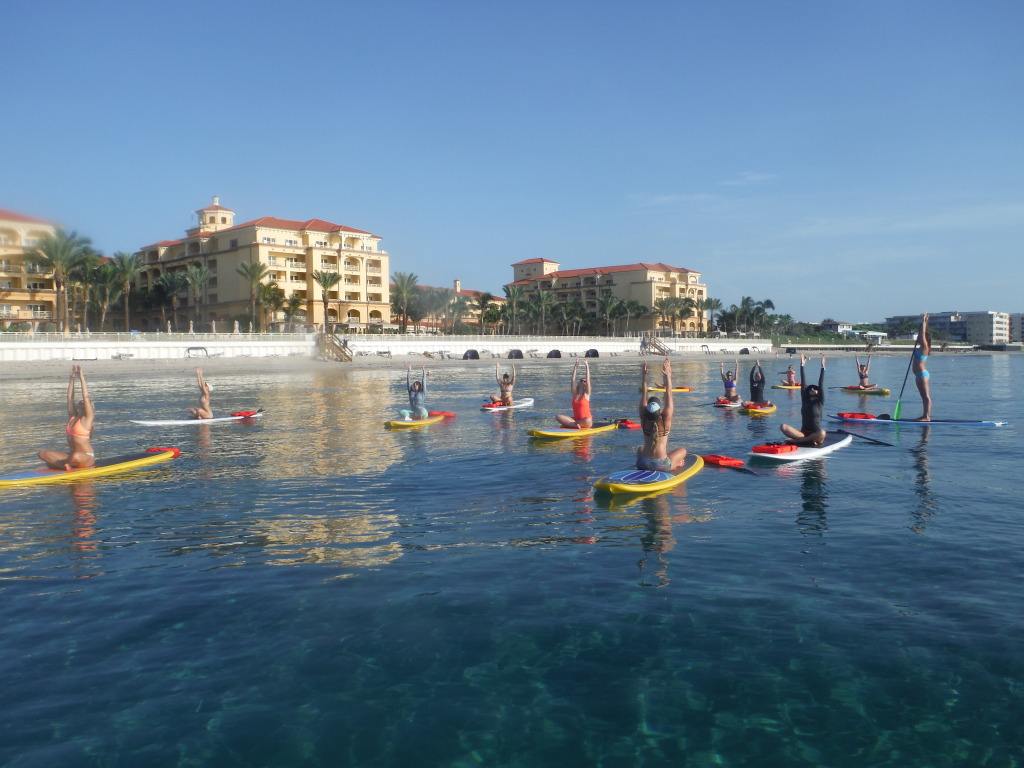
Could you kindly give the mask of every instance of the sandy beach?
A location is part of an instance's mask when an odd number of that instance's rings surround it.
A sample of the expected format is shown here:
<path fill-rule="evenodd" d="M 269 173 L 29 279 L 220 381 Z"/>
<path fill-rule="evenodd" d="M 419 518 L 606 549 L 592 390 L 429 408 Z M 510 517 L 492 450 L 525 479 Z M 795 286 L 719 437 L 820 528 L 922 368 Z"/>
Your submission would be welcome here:
<path fill-rule="evenodd" d="M 304 355 L 219 357 L 175 359 L 139 359 L 79 361 L 59 360 L 37 361 L 6 361 L 0 364 L 0 380 L 41 380 L 50 381 L 66 376 L 72 364 L 81 365 L 87 376 L 99 380 L 121 376 L 144 377 L 150 374 L 169 375 L 190 375 L 198 366 L 211 375 L 255 375 L 263 373 L 300 372 L 334 370 L 404 369 L 411 364 L 415 367 L 426 365 L 430 368 L 471 368 L 528 364 L 532 365 L 569 366 L 576 358 L 570 356 L 554 359 L 541 357 L 516 360 L 487 356 L 477 360 L 447 359 L 408 354 L 390 356 L 382 355 L 359 355 L 351 362 L 326 361 Z M 705 360 L 711 363 L 738 361 L 742 364 L 756 360 L 785 360 L 799 364 L 799 356 L 790 356 L 781 350 L 759 358 L 748 355 L 738 356 L 721 354 L 677 353 L 672 356 L 673 361 L 688 360 Z M 638 354 L 607 357 L 596 359 L 620 363 L 643 360 Z M 855 353 L 843 351 L 826 352 L 826 359 L 852 358 Z M 880 354 L 903 356 L 908 350 L 892 349 Z M 808 358 L 816 362 L 820 357 L 820 352 L 809 352 Z"/>

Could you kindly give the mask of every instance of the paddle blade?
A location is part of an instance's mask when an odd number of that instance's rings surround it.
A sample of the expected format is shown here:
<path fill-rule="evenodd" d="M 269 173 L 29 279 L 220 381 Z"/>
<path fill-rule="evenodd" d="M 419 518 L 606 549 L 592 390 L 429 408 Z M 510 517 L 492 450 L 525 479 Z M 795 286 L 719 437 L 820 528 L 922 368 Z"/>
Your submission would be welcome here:
<path fill-rule="evenodd" d="M 893 420 L 898 420 L 900 416 L 901 405 L 901 401 L 898 399 L 895 406 L 892 417 Z"/>

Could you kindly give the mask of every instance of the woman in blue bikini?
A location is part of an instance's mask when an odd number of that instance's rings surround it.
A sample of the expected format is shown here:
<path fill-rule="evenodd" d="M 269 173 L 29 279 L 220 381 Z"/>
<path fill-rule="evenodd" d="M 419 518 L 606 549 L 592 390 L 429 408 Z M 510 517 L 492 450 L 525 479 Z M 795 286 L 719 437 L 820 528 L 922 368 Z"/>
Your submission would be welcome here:
<path fill-rule="evenodd" d="M 918 344 L 913 353 L 912 370 L 915 375 L 917 387 L 921 396 L 923 407 L 923 415 L 914 421 L 930 422 L 932 401 L 930 394 L 930 375 L 926 368 L 926 361 L 930 353 L 930 338 L 927 330 L 928 314 L 924 312 L 918 335 Z"/>

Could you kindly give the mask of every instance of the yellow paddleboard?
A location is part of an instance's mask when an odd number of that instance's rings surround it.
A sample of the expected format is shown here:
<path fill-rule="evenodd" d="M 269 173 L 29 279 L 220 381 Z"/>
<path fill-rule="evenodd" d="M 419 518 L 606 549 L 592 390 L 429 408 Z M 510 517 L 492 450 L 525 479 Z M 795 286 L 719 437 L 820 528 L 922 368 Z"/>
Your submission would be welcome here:
<path fill-rule="evenodd" d="M 778 384 L 776 385 L 772 385 L 772 388 L 776 389 L 791 390 L 797 390 L 801 389 L 800 385 L 786 385 Z"/>
<path fill-rule="evenodd" d="M 610 424 L 593 427 L 586 429 L 562 428 L 547 430 L 529 430 L 527 435 L 537 438 L 576 438 L 614 430 L 619 426 L 616 422 Z"/>
<path fill-rule="evenodd" d="M 847 392 L 862 395 L 869 395 L 890 396 L 890 390 L 885 388 L 861 389 L 857 386 L 846 386 L 841 389 Z"/>
<path fill-rule="evenodd" d="M 766 415 L 772 413 L 777 410 L 777 406 L 774 404 L 761 408 L 741 408 L 739 413 L 753 416 Z"/>
<path fill-rule="evenodd" d="M 673 387 L 673 393 L 683 393 L 692 391 L 690 387 L 682 386 Z M 653 392 L 664 392 L 666 391 L 664 387 L 648 387 L 648 391 Z"/>
<path fill-rule="evenodd" d="M 441 415 L 429 417 L 425 419 L 405 420 L 393 420 L 385 422 L 385 426 L 390 429 L 412 429 L 419 428 L 442 421 L 445 417 Z"/>
<path fill-rule="evenodd" d="M 616 472 L 600 479 L 593 485 L 596 491 L 614 494 L 635 493 L 647 493 L 669 489 L 684 482 L 702 469 L 704 465 L 702 457 L 697 454 L 687 454 L 681 467 L 673 472 L 641 470 L 635 469 Z"/>
<path fill-rule="evenodd" d="M 67 471 L 42 468 L 0 476 L 0 488 L 45 484 L 83 480 L 105 475 L 129 471 L 167 461 L 176 458 L 180 452 L 177 448 L 164 448 L 160 449 L 99 460 L 93 468 Z"/>

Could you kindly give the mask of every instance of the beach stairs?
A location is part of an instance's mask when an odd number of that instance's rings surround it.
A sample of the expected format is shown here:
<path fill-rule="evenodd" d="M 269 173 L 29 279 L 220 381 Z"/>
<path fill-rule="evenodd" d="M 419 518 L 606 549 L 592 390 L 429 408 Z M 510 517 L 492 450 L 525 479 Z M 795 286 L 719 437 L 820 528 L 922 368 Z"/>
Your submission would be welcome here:
<path fill-rule="evenodd" d="M 353 358 L 353 351 L 335 335 L 320 333 L 317 337 L 317 347 L 319 356 L 325 360 L 333 360 L 343 362 L 351 362 Z"/>
<path fill-rule="evenodd" d="M 668 356 L 670 352 L 669 348 L 663 344 L 657 339 L 653 337 L 647 337 L 647 353 Z"/>

